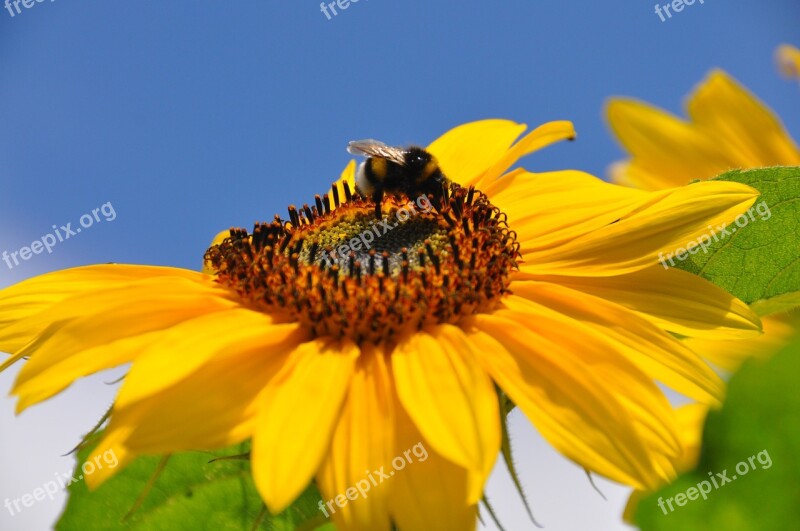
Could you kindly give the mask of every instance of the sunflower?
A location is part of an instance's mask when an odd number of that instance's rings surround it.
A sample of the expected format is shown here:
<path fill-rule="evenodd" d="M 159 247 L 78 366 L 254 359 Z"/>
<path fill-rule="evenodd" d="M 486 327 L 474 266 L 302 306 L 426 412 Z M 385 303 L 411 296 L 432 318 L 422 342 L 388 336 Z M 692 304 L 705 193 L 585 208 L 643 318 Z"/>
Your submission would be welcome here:
<path fill-rule="evenodd" d="M 486 120 L 458 126 L 428 146 L 451 181 L 440 200 L 385 195 L 378 220 L 374 203 L 353 193 L 354 163 L 328 193 L 250 230 L 232 229 L 205 252 L 205 272 L 140 265 L 95 265 L 59 271 L 30 279 L 0 292 L 0 348 L 12 354 L 1 369 L 27 357 L 13 388 L 19 412 L 60 392 L 80 377 L 131 362 L 95 456 L 113 449 L 121 466 L 98 470 L 86 480 L 94 488 L 139 455 L 225 447 L 251 438 L 251 465 L 256 486 L 272 514 L 287 508 L 314 478 L 325 500 L 341 499 L 371 471 L 390 470 L 398 458 L 411 461 L 373 486 L 367 497 L 325 507 L 341 530 L 474 529 L 478 502 L 501 445 L 500 398 L 512 400 L 556 449 L 588 470 L 642 490 L 673 476 L 681 450 L 674 412 L 656 382 L 660 382 L 700 402 L 717 402 L 724 386 L 713 370 L 673 335 L 716 339 L 757 335 L 761 324 L 745 304 L 700 277 L 658 265 L 657 258 L 701 236 L 708 225 L 731 221 L 753 203 L 758 193 L 741 184 L 710 182 L 650 193 L 613 185 L 576 170 L 534 174 L 511 167 L 524 155 L 575 135 L 571 122 L 547 123 L 516 141 L 526 126 L 505 120 Z"/>
<path fill-rule="evenodd" d="M 646 190 L 660 190 L 714 177 L 732 169 L 745 169 L 780 165 L 800 166 L 800 150 L 773 112 L 725 72 L 714 69 L 688 99 L 687 108 L 689 119 L 683 120 L 653 106 L 631 99 L 613 98 L 607 106 L 607 118 L 614 134 L 631 156 L 630 160 L 614 164 L 610 171 L 613 181 Z M 765 356 L 781 348 L 800 325 L 800 315 L 795 313 L 766 317 L 763 321 L 765 335 L 746 341 L 710 341 L 706 339 L 687 339 L 687 345 L 723 369 L 733 371 L 749 356 Z"/>

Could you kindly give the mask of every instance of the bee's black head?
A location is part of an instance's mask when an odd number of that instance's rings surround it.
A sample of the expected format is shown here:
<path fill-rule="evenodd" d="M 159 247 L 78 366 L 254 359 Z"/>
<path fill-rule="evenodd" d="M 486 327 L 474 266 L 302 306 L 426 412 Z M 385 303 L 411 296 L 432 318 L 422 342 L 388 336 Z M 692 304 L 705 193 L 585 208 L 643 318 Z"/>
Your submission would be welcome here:
<path fill-rule="evenodd" d="M 438 163 L 435 157 L 424 149 L 417 147 L 409 147 L 405 155 L 406 166 L 412 175 L 417 176 L 417 181 L 421 183 L 430 178 L 441 174 Z"/>

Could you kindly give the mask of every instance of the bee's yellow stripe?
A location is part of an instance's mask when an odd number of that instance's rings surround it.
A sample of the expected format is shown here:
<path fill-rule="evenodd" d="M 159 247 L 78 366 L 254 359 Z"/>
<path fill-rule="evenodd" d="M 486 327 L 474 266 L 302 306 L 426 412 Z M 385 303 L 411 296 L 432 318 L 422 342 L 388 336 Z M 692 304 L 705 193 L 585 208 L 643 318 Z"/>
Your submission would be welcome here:
<path fill-rule="evenodd" d="M 371 158 L 370 161 L 371 166 L 370 168 L 372 173 L 375 177 L 381 181 L 386 178 L 387 172 L 387 161 L 382 158 Z"/>

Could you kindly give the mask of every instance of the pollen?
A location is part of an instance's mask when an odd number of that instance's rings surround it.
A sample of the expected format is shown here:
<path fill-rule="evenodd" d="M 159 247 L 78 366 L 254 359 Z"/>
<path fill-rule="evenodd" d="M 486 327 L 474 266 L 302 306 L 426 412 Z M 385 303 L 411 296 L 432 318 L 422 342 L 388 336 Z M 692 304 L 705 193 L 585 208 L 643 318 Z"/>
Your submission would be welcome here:
<path fill-rule="evenodd" d="M 436 201 L 431 195 L 411 199 L 401 194 L 384 196 L 381 219 L 376 219 L 374 203 L 351 192 L 346 182 L 341 189 L 334 184 L 331 197 L 316 195 L 314 206 L 288 207 L 288 220 L 278 216 L 270 223 L 257 223 L 251 232 L 235 227 L 224 241 L 206 250 L 205 261 L 214 269 L 217 281 L 233 290 L 252 307 L 305 324 L 316 336 L 347 337 L 358 343 L 390 343 L 402 333 L 417 331 L 427 325 L 457 322 L 465 316 L 494 310 L 510 285 L 510 275 L 520 258 L 516 234 L 508 227 L 507 217 L 478 190 L 450 184 Z"/>

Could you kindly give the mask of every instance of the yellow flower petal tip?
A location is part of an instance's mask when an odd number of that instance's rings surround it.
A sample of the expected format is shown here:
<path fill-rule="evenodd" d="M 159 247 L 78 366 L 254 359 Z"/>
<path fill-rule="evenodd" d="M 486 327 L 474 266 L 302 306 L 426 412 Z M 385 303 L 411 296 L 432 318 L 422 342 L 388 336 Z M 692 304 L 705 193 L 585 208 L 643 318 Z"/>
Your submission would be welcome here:
<path fill-rule="evenodd" d="M 800 77 L 800 49 L 790 45 L 784 44 L 777 48 L 776 53 L 776 60 L 780 72 L 785 76 L 791 78 L 796 78 Z"/>
<path fill-rule="evenodd" d="M 287 216 L 219 234 L 204 255 L 205 271 L 134 265 L 86 266 L 44 275 L 0 291 L 0 348 L 12 354 L 7 364 L 24 363 L 14 389 L 23 408 L 53 397 L 81 377 L 130 363 L 103 440 L 90 459 L 109 463 L 86 478 L 94 488 L 138 456 L 220 448 L 252 439 L 251 468 L 258 491 L 273 514 L 287 508 L 313 480 L 339 510 L 331 518 L 341 529 L 475 529 L 477 505 L 502 444 L 498 388 L 509 397 L 557 450 L 586 469 L 635 488 L 648 488 L 673 476 L 680 455 L 679 424 L 658 383 L 709 404 L 722 394 L 723 382 L 703 360 L 675 337 L 736 337 L 751 326 L 749 311 L 724 291 L 688 273 L 660 268 L 658 252 L 669 252 L 702 234 L 710 223 L 730 222 L 752 199 L 753 191 L 740 185 L 711 183 L 651 192 L 616 186 L 576 170 L 533 174 L 515 166 L 521 157 L 556 142 L 576 137 L 571 121 L 550 122 L 525 133 L 526 126 L 507 120 L 484 120 L 452 129 L 428 147 L 447 173 L 440 194 L 418 195 L 407 192 L 362 198 L 354 184 L 355 162 L 349 164 L 333 187 L 301 208 L 289 207 Z M 370 479 L 370 494 L 353 501 L 353 489 Z"/>
<path fill-rule="evenodd" d="M 81 472 L 84 480 L 90 490 L 95 490 L 115 475 L 120 470 L 121 470 L 130 463 L 131 459 L 130 453 L 122 445 L 108 444 L 109 441 L 104 441 L 95 448 L 84 463 L 79 463 Z"/>
<path fill-rule="evenodd" d="M 520 135 L 527 129 L 527 125 L 503 119 L 488 119 L 456 126 L 429 145 L 427 149 L 435 155 L 446 175 L 456 176 L 458 183 L 466 187 L 472 185 L 481 188 L 493 182 L 522 157 L 562 140 L 574 140 L 577 134 L 571 121 L 555 121 L 542 125 L 519 139 Z"/>

